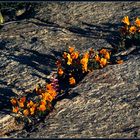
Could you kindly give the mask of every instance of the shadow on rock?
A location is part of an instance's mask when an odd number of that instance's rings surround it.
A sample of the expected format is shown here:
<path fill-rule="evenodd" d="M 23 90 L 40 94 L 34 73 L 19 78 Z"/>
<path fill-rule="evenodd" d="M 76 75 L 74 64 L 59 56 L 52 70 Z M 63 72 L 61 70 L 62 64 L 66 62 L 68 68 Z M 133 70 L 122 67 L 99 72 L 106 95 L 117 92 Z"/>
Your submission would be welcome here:
<path fill-rule="evenodd" d="M 10 98 L 16 96 L 16 95 L 11 89 L 7 88 L 1 88 L 0 86 L 0 114 L 6 114 L 11 112 L 12 107 L 10 102 Z"/>
<path fill-rule="evenodd" d="M 83 37 L 87 37 L 97 39 L 104 39 L 110 44 L 115 47 L 116 46 L 118 45 L 119 41 L 119 35 L 118 31 L 120 24 L 103 23 L 100 25 L 94 25 L 89 23 L 83 22 L 82 23 L 84 27 L 85 28 L 76 27 L 72 26 L 67 28 L 69 31 L 75 33 L 79 36 Z"/>
<path fill-rule="evenodd" d="M 23 50 L 31 55 L 26 55 L 26 52 L 25 55 L 20 55 L 18 56 L 14 55 L 13 54 L 11 58 L 15 61 L 20 62 L 22 64 L 29 66 L 34 69 L 41 73 L 42 73 L 46 75 L 50 74 L 51 70 L 47 69 L 49 68 L 52 69 L 56 67 L 55 64 L 56 60 L 55 56 L 47 54 L 44 54 L 37 51 L 28 49 L 25 49 Z M 33 74 L 34 76 L 34 73 Z"/>

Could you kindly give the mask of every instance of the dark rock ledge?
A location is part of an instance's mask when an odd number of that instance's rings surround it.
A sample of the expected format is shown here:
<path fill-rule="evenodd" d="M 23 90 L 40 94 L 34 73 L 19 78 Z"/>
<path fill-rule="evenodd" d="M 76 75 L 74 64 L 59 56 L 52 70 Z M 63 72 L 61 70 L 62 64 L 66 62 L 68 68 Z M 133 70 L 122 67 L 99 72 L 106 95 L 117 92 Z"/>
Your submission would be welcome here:
<path fill-rule="evenodd" d="M 56 58 L 59 54 L 59 52 L 65 49 L 70 45 L 75 45 L 78 50 L 83 51 L 93 46 L 96 49 L 104 47 L 107 48 L 112 48 L 113 41 L 111 36 L 115 36 L 121 19 L 126 15 L 133 17 L 139 15 L 140 2 L 107 2 L 89 3 L 91 2 L 83 3 L 73 2 L 69 3 L 47 3 L 48 8 L 47 10 L 45 5 L 36 15 L 36 19 L 40 17 L 41 21 L 34 19 L 22 20 L 18 23 L 7 24 L 0 30 L 0 119 L 0 137 L 23 138 L 27 137 L 34 138 L 92 138 L 96 137 L 111 138 L 136 138 L 140 137 L 140 66 L 140 56 L 138 51 L 125 56 L 126 61 L 122 64 L 118 65 L 110 65 L 103 69 L 94 71 L 90 73 L 74 88 L 70 90 L 70 94 L 68 97 L 57 102 L 55 109 L 45 120 L 45 121 L 34 126 L 34 131 L 21 130 L 25 124 L 18 124 L 8 111 L 12 108 L 9 104 L 9 100 L 11 96 L 23 95 L 25 90 L 31 90 L 39 83 L 45 83 L 45 81 L 50 72 L 56 70 L 55 64 Z M 51 22 L 45 24 L 42 19 L 48 18 Z M 49 8 L 50 13 L 47 13 Z"/>

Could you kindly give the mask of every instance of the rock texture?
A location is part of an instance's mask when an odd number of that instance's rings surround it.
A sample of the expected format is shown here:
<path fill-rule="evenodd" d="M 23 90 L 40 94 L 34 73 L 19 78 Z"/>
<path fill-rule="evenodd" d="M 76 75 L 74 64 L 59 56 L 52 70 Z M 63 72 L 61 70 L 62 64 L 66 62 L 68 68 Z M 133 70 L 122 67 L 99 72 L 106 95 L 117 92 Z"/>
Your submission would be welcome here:
<path fill-rule="evenodd" d="M 104 47 L 106 48 L 110 48 L 116 43 L 117 29 L 122 18 L 127 15 L 133 18 L 139 14 L 140 2 L 85 2 L 60 2 L 58 3 L 43 3 L 33 19 L 26 19 L 3 26 L 0 30 L 0 101 L 0 105 L 1 109 L 0 114 L 0 118 L 2 118 L 9 113 L 11 107 L 8 103 L 11 96 L 23 95 L 25 90 L 31 90 L 35 87 L 37 83 L 44 83 L 51 72 L 56 70 L 55 64 L 56 56 L 59 56 L 59 52 L 74 44 L 78 50 L 83 51 L 91 47 L 96 49 Z M 29 132 L 26 130 L 9 133 L 14 130 L 7 128 L 8 132 L 4 131 L 3 135 L 6 133 L 8 137 L 16 137 L 21 138 L 25 137 L 36 138 L 91 138 L 95 137 L 112 138 L 119 138 L 123 137 L 128 138 L 140 137 L 140 115 L 139 110 L 140 82 L 140 56 L 138 51 L 125 57 L 125 62 L 120 65 L 110 65 L 103 69 L 94 71 L 94 72 L 87 75 L 75 88 L 70 90 L 70 95 L 65 99 L 61 100 L 56 103 L 55 110 L 46 118 L 45 123 L 37 124 L 33 132 Z"/>
<path fill-rule="evenodd" d="M 101 70 L 95 71 L 87 75 L 81 82 L 78 86 L 71 90 L 69 97 L 60 101 L 56 105 L 56 110 L 50 115 L 49 119 L 47 118 L 45 122 L 40 124 L 36 127 L 37 129 L 35 132 L 22 134 L 24 135 L 19 134 L 18 137 L 25 137 L 29 134 L 30 138 L 65 138 L 90 138 L 94 137 L 113 138 L 129 138 L 140 137 L 140 118 L 139 120 L 140 115 L 139 111 L 140 103 L 140 82 L 139 84 L 140 78 L 140 56 L 130 56 L 129 60 L 121 65 L 109 66 Z"/>

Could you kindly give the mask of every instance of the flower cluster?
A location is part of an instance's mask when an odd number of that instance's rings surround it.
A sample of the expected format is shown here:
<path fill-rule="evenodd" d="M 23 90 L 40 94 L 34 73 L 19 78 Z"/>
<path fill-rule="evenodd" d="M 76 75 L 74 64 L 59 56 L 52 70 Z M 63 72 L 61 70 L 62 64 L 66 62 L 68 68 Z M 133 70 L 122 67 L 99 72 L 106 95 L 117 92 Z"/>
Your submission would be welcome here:
<path fill-rule="evenodd" d="M 80 54 L 78 50 L 77 52 L 74 47 L 69 47 L 69 49 L 67 52 L 63 52 L 62 57 L 62 59 L 59 59 L 56 64 L 58 68 L 57 73 L 58 73 L 58 77 L 60 85 L 64 85 L 64 83 L 70 86 L 74 86 L 75 84 L 79 82 L 79 80 L 89 72 L 94 70 L 94 69 L 106 67 L 105 66 L 110 63 L 110 61 L 111 51 L 109 51 L 106 49 L 101 49 L 97 51 L 94 51 L 91 47 L 90 50 L 84 53 L 85 54 Z"/>
<path fill-rule="evenodd" d="M 131 22 L 130 21 L 129 17 L 127 16 L 123 18 L 122 21 L 123 25 L 120 29 L 120 33 L 121 35 L 122 41 L 124 44 L 125 48 L 133 45 L 138 45 L 140 41 L 140 18 L 137 17 L 133 23 Z"/>
<path fill-rule="evenodd" d="M 27 98 L 24 96 L 18 99 L 17 98 L 13 98 L 10 100 L 13 106 L 13 108 L 12 112 L 18 114 L 20 116 L 28 117 L 32 117 L 38 114 L 42 115 L 43 114 L 47 113 L 48 112 L 52 109 L 52 102 L 55 98 L 57 96 L 57 92 L 55 88 L 54 87 L 54 83 L 50 83 L 52 84 L 46 84 L 46 86 L 44 87 L 40 87 L 39 85 L 35 88 L 34 92 L 35 96 L 28 98 Z M 29 94 L 34 94 L 32 93 L 31 93 Z"/>

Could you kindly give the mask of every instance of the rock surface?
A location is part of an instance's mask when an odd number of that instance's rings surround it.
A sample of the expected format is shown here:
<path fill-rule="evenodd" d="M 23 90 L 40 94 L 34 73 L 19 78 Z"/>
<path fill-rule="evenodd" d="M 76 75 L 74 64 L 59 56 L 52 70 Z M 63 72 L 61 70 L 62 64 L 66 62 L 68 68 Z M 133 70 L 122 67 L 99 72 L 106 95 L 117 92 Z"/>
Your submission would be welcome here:
<path fill-rule="evenodd" d="M 2 118 L 9 113 L 10 106 L 8 103 L 11 96 L 23 95 L 25 90 L 32 90 L 39 82 L 44 84 L 51 71 L 56 71 L 55 63 L 57 55 L 59 57 L 59 52 L 74 44 L 79 51 L 84 51 L 91 47 L 96 49 L 104 47 L 107 48 L 111 48 L 116 35 L 121 19 L 126 15 L 134 18 L 139 15 L 140 2 L 80 2 L 61 2 L 57 3 L 48 3 L 42 4 L 40 10 L 36 13 L 35 18 L 22 20 L 18 23 L 7 24 L 1 29 L 0 38 L 0 105 L 1 109 L 0 114 L 0 118 Z M 140 57 L 139 52 L 137 52 L 125 57 L 126 61 L 120 65 L 110 65 L 103 69 L 94 71 L 95 72 L 89 74 L 73 89 L 71 89 L 70 94 L 67 98 L 57 102 L 54 112 L 53 112 L 46 118 L 45 123 L 41 123 L 34 126 L 36 131 L 34 132 L 20 131 L 8 133 L 14 129 L 6 129 L 10 131 L 0 131 L 3 135 L 6 133 L 8 137 L 14 137 L 47 138 L 91 138 L 96 137 L 117 138 L 126 137 L 124 138 L 140 137 L 140 115 L 139 110 L 140 82 Z"/>

